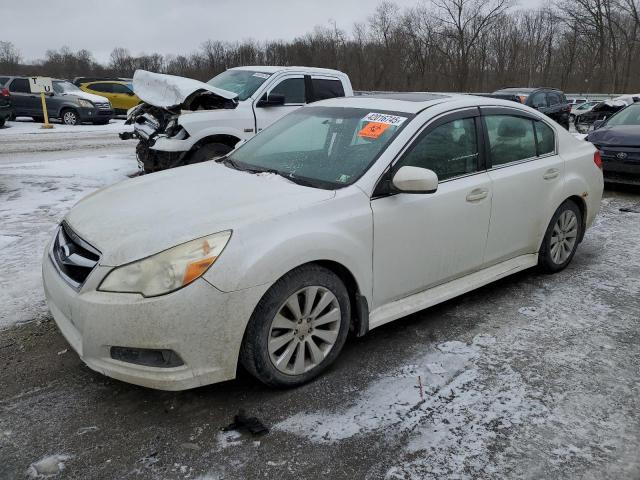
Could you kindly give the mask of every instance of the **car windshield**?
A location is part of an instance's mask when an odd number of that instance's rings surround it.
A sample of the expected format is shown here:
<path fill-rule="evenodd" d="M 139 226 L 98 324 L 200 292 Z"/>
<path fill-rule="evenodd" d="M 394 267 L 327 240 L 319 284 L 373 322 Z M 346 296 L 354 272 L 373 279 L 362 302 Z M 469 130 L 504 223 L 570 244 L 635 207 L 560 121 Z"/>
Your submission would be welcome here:
<path fill-rule="evenodd" d="M 256 172 L 267 171 L 279 174 L 299 183 L 319 188 L 331 189 L 340 188 L 353 183 L 366 172 L 402 128 L 413 118 L 412 114 L 356 108 L 322 107 L 304 107 L 289 114 L 240 147 L 225 159 L 226 165 Z"/>
<path fill-rule="evenodd" d="M 629 106 L 617 113 L 609 119 L 606 123 L 607 126 L 614 126 L 631 125 L 636 126 L 640 125 L 640 103 L 636 103 Z"/>
<path fill-rule="evenodd" d="M 207 81 L 208 84 L 237 94 L 239 100 L 243 101 L 250 97 L 264 82 L 271 74 L 256 71 L 244 70 L 228 70 Z"/>
<path fill-rule="evenodd" d="M 53 81 L 53 91 L 59 94 L 68 93 L 73 93 L 81 90 L 78 87 L 70 82 L 62 81 Z"/>

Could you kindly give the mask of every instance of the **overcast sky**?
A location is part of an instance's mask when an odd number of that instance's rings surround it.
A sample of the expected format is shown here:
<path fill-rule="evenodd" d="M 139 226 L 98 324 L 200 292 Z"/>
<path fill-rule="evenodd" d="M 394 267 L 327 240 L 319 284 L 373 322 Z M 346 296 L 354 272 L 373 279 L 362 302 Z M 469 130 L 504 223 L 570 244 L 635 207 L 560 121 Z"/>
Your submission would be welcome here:
<path fill-rule="evenodd" d="M 340 28 L 350 31 L 354 22 L 365 21 L 378 5 L 378 0 L 132 0 L 86 0 L 28 1 L 0 0 L 1 17 L 0 40 L 13 42 L 26 60 L 43 59 L 46 49 L 57 49 L 65 44 L 75 51 L 82 48 L 90 50 L 98 61 L 107 61 L 113 48 L 122 46 L 129 49 L 133 54 L 158 52 L 163 54 L 191 53 L 206 39 L 233 41 L 253 38 L 257 40 L 276 39 L 290 39 L 311 31 L 315 25 L 326 25 L 335 20 Z M 394 0 L 401 7 L 413 7 L 422 0 Z"/>

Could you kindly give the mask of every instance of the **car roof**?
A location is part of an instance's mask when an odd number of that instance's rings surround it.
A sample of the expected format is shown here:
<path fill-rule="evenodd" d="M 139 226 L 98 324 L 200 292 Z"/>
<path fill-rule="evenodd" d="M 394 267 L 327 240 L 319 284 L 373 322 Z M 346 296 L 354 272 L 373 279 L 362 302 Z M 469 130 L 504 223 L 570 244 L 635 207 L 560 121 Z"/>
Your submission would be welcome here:
<path fill-rule="evenodd" d="M 278 72 L 285 71 L 297 72 L 301 70 L 308 71 L 319 74 L 327 74 L 345 76 L 345 73 L 337 70 L 331 69 L 313 67 L 295 66 L 243 66 L 239 67 L 233 67 L 228 70 L 247 70 L 273 74 Z"/>
<path fill-rule="evenodd" d="M 367 109 L 374 111 L 383 111 L 416 114 L 427 108 L 441 104 L 450 104 L 452 109 L 483 106 L 502 106 L 530 111 L 527 107 L 512 101 L 464 94 L 419 92 L 403 93 L 363 95 L 349 97 L 339 97 L 315 102 L 303 108 L 310 108 L 318 106 Z"/>
<path fill-rule="evenodd" d="M 93 81 L 81 82 L 82 85 L 86 84 L 101 83 L 124 84 L 126 85 L 132 83 L 132 81 L 118 80 L 91 80 Z"/>
<path fill-rule="evenodd" d="M 557 93 L 563 93 L 562 91 L 556 88 L 550 87 L 504 87 L 506 88 L 501 88 L 494 91 L 494 92 L 503 92 L 526 93 L 531 93 L 535 91 L 543 90 L 548 91 L 553 91 Z"/>

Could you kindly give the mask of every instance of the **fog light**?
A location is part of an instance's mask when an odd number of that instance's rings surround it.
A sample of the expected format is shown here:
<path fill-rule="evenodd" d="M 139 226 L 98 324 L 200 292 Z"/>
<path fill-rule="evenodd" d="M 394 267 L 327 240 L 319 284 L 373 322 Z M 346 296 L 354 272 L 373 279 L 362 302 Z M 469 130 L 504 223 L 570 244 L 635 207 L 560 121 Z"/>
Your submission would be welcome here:
<path fill-rule="evenodd" d="M 184 365 L 184 363 L 178 354 L 172 350 L 164 349 L 144 349 L 124 347 L 117 347 L 115 346 L 110 348 L 110 354 L 113 359 L 129 363 L 146 366 L 164 368 L 170 368 Z"/>

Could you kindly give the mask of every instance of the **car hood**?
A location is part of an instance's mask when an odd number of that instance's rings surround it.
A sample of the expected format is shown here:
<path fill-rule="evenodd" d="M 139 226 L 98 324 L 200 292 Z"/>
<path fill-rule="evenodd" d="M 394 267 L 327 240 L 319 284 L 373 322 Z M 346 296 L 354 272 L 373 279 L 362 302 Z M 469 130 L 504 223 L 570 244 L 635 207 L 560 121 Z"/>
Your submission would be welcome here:
<path fill-rule="evenodd" d="M 97 95 L 82 91 L 76 91 L 68 93 L 62 94 L 66 96 L 71 96 L 84 99 L 90 101 L 94 103 L 105 103 L 110 101 L 105 97 Z"/>
<path fill-rule="evenodd" d="M 101 265 L 116 266 L 146 257 L 187 241 L 224 230 L 236 230 L 249 223 L 278 217 L 334 197 L 335 192 L 298 185 L 275 174 L 256 174 L 235 170 L 214 162 L 206 162 L 131 179 L 93 193 L 76 204 L 64 219 L 68 225 L 81 237 L 102 252 Z"/>
<path fill-rule="evenodd" d="M 640 126 L 626 125 L 622 125 L 618 126 L 605 126 L 589 133 L 587 140 L 598 145 L 619 146 L 623 146 L 640 147 Z"/>
<path fill-rule="evenodd" d="M 133 82 L 133 89 L 136 95 L 144 102 L 157 107 L 168 108 L 179 106 L 183 104 L 189 98 L 203 92 L 210 92 L 224 99 L 231 100 L 237 98 L 237 94 L 226 90 L 215 87 L 203 82 L 188 78 L 170 75 L 154 73 L 142 70 L 138 70 L 134 73 Z"/>

